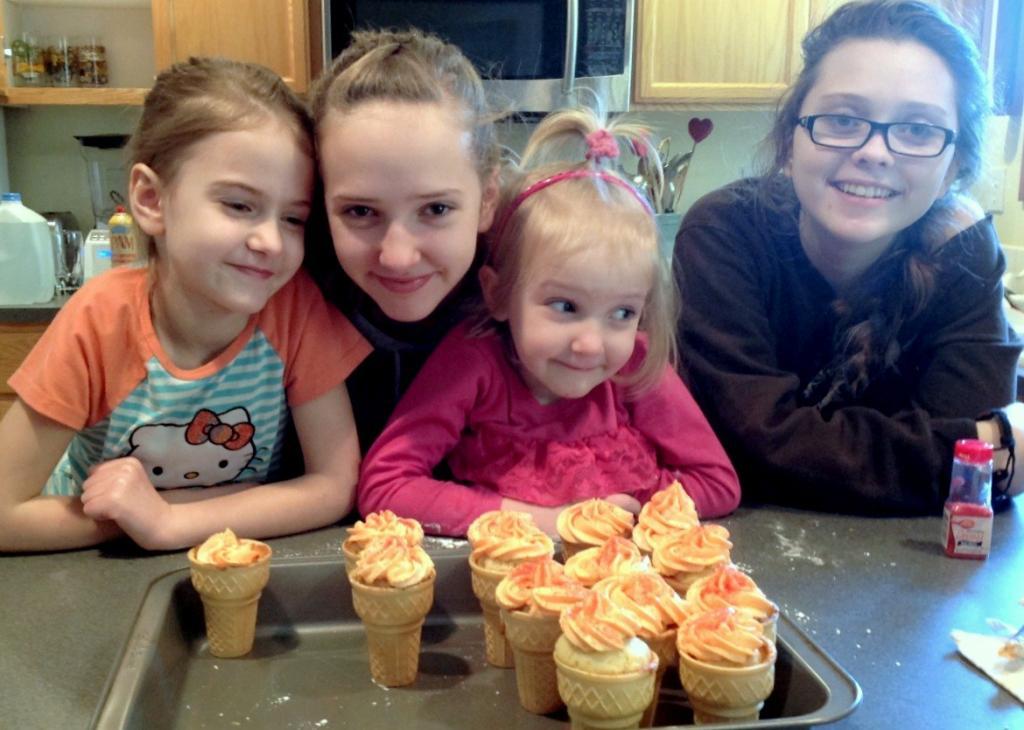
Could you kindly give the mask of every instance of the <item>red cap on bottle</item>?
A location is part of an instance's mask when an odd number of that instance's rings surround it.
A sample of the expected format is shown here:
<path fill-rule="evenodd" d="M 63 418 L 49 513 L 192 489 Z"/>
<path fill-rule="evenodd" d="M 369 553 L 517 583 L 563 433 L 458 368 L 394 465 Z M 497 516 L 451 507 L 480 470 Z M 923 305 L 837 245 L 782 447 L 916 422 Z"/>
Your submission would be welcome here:
<path fill-rule="evenodd" d="M 977 439 L 962 439 L 955 442 L 954 458 L 970 463 L 977 464 L 983 464 L 993 459 L 994 446 L 985 441 Z"/>

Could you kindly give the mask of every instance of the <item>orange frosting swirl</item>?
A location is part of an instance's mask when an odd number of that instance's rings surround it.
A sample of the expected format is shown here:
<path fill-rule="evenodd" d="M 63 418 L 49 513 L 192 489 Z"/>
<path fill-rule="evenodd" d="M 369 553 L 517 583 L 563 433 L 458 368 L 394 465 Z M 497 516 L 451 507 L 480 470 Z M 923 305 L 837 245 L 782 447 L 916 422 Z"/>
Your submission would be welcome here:
<path fill-rule="evenodd" d="M 751 617 L 743 614 L 730 607 L 726 607 L 693 616 L 680 626 L 677 636 L 677 647 L 680 654 L 684 653 L 696 660 L 712 664 L 738 667 L 753 666 L 774 658 L 774 646 L 764 637 L 762 625 Z"/>
<path fill-rule="evenodd" d="M 509 611 L 520 610 L 532 615 L 557 616 L 565 609 L 583 599 L 588 593 L 587 589 L 567 575 L 563 566 L 550 557 L 546 557 L 525 562 L 517 566 L 501 580 L 496 589 L 496 600 L 499 605 Z"/>
<path fill-rule="evenodd" d="M 698 579 L 687 591 L 686 599 L 692 605 L 695 612 L 701 613 L 728 606 L 759 621 L 768 620 L 778 613 L 778 607 L 766 597 L 751 577 L 732 564 L 725 564 L 717 567 L 711 575 Z"/>
<path fill-rule="evenodd" d="M 641 627 L 638 635 L 642 638 L 649 638 L 659 635 L 669 628 L 680 625 L 689 617 L 688 608 L 685 602 L 668 584 L 663 577 L 656 573 L 647 572 L 613 576 L 602 580 L 593 587 L 594 591 L 606 595 L 615 605 L 633 612 L 640 618 Z"/>
<path fill-rule="evenodd" d="M 356 565 L 350 573 L 350 579 L 366 585 L 385 586 L 403 588 L 418 584 L 432 577 L 436 573 L 433 562 L 421 546 L 410 544 L 405 538 L 394 535 L 385 535 L 374 539 L 360 552 Z"/>
<path fill-rule="evenodd" d="M 652 560 L 655 570 L 665 576 L 671 576 L 683 573 L 694 573 L 702 571 L 721 563 L 730 563 L 731 544 L 728 530 L 721 525 L 709 524 L 692 527 L 682 532 L 666 535 L 655 544 Z"/>
<path fill-rule="evenodd" d="M 587 587 L 592 586 L 600 580 L 615 575 L 645 570 L 649 567 L 638 547 L 626 538 L 616 536 L 611 538 L 599 547 L 587 548 L 572 556 L 566 561 L 565 568 L 567 574 Z"/>
<path fill-rule="evenodd" d="M 194 558 L 197 563 L 221 568 L 247 566 L 258 562 L 270 556 L 271 548 L 265 543 L 255 540 L 243 538 L 239 539 L 231 529 L 227 527 L 224 531 L 213 534 L 209 537 L 199 546 L 195 548 Z"/>
<path fill-rule="evenodd" d="M 670 486 L 654 494 L 648 503 L 643 506 L 632 534 L 634 542 L 643 550 L 649 553 L 653 551 L 655 543 L 665 535 L 686 530 L 699 524 L 699 518 L 693 501 L 685 491 L 679 481 L 674 481 Z"/>
<path fill-rule="evenodd" d="M 467 537 L 473 547 L 479 540 L 490 537 L 508 537 L 519 536 L 539 530 L 531 515 L 525 512 L 502 510 L 492 510 L 482 514 L 471 523 L 467 531 Z"/>
<path fill-rule="evenodd" d="M 420 523 L 412 518 L 400 518 L 393 512 L 389 510 L 383 510 L 367 515 L 365 521 L 358 521 L 348 529 L 345 545 L 350 551 L 358 553 L 370 542 L 375 538 L 384 535 L 396 535 L 405 539 L 413 545 L 421 545 L 424 538 L 424 532 Z"/>
<path fill-rule="evenodd" d="M 489 535 L 480 537 L 473 545 L 472 556 L 476 562 L 481 563 L 486 561 L 517 564 L 530 559 L 553 556 L 554 546 L 552 540 L 544 533 L 535 527 L 533 530 L 516 535 L 508 536 Z"/>
<path fill-rule="evenodd" d="M 559 623 L 566 638 L 574 647 L 585 652 L 599 652 L 623 649 L 629 641 L 637 636 L 641 628 L 641 620 L 633 611 L 617 606 L 604 594 L 591 591 L 583 600 L 562 612 Z"/>
<path fill-rule="evenodd" d="M 599 546 L 612 537 L 617 536 L 629 537 L 635 518 L 630 512 L 607 501 L 595 498 L 576 503 L 562 510 L 557 519 L 557 531 L 563 540 L 571 542 Z"/>

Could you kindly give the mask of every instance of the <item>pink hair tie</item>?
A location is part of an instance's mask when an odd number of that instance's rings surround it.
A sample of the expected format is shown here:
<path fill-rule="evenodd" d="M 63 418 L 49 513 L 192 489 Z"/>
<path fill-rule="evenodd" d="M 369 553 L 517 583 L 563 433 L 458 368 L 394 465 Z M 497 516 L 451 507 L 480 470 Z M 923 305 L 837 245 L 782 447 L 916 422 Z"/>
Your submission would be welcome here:
<path fill-rule="evenodd" d="M 504 234 L 504 229 L 515 212 L 526 199 L 532 195 L 563 180 L 591 177 L 616 185 L 626 190 L 639 202 L 649 215 L 654 216 L 654 211 L 649 201 L 632 185 L 615 174 L 601 170 L 583 169 L 575 169 L 559 172 L 535 182 L 528 186 L 518 194 L 506 208 L 494 229 L 495 233 L 494 241 L 500 241 Z"/>
<path fill-rule="evenodd" d="M 585 155 L 586 160 L 616 159 L 620 154 L 618 145 L 613 135 L 607 129 L 599 129 L 585 136 L 585 139 L 588 149 Z"/>

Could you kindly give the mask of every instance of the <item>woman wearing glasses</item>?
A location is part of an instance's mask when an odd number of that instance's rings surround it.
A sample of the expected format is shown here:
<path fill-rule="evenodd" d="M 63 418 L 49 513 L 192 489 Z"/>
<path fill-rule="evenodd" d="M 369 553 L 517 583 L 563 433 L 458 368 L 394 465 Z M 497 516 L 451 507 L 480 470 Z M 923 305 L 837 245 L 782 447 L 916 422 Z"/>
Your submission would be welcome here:
<path fill-rule="evenodd" d="M 938 513 L 946 496 L 954 441 L 978 436 L 1005 448 L 996 452 L 996 469 L 1006 469 L 1015 423 L 1024 424 L 1018 405 L 992 415 L 991 411 L 1014 401 L 1016 365 L 1020 350 L 1002 312 L 1000 279 L 1005 266 L 991 221 L 963 192 L 979 173 L 988 96 L 975 45 L 938 10 L 922 1 L 872 0 L 844 5 L 803 40 L 804 69 L 780 106 L 770 139 L 774 154 L 772 172 L 761 178 L 740 181 L 705 197 L 688 212 L 676 240 L 676 271 L 684 302 L 680 328 L 684 376 L 733 459 L 748 498 L 823 509 L 875 513 Z M 1003 475 L 996 492 L 1016 494 L 1020 480 Z"/>

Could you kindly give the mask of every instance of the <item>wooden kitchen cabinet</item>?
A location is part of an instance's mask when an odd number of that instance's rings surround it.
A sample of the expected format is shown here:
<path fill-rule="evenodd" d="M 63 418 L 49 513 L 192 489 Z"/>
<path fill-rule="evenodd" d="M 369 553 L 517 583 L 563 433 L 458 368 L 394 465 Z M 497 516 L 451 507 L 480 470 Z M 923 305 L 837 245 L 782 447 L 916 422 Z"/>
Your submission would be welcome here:
<path fill-rule="evenodd" d="M 800 44 L 806 33 L 847 0 L 638 0 L 637 36 L 633 98 L 638 105 L 676 105 L 730 107 L 773 104 L 802 67 Z M 993 63 L 997 0 L 930 0 L 943 8 L 974 37 L 991 78 L 995 78 Z"/>
<path fill-rule="evenodd" d="M 24 31 L 41 35 L 96 35 L 104 39 L 110 71 L 110 86 L 92 88 L 24 87 L 14 86 L 9 65 L 0 66 L 0 101 L 7 104 L 140 105 L 157 71 L 192 55 L 217 55 L 262 63 L 280 74 L 295 91 L 306 92 L 310 82 L 309 0 L 0 0 L 0 32 L 5 50 Z"/>
<path fill-rule="evenodd" d="M 47 324 L 0 324 L 0 419 L 5 414 L 15 399 L 15 395 L 7 384 L 7 380 L 17 368 L 46 329 Z"/>
<path fill-rule="evenodd" d="M 238 60 L 258 62 L 274 70 L 296 91 L 305 92 L 309 85 L 308 20 L 306 0 L 234 0 L 230 2 L 212 2 L 208 0 L 152 0 L 154 50 L 157 68 L 163 68 L 194 55 L 222 55 Z"/>
<path fill-rule="evenodd" d="M 768 104 L 774 101 L 794 77 L 799 67 L 799 43 L 808 28 L 810 0 L 639 0 L 633 101 L 639 104 L 681 104 L 722 107 L 755 104 Z"/>

